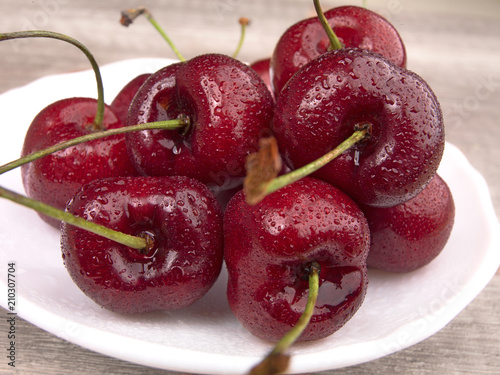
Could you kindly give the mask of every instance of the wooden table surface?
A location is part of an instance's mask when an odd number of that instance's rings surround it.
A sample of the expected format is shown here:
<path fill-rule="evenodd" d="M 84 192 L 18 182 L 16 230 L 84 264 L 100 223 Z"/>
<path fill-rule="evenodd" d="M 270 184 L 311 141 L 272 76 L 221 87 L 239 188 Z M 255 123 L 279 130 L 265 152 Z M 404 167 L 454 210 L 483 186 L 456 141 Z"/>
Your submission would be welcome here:
<path fill-rule="evenodd" d="M 447 126 L 447 140 L 457 145 L 485 178 L 489 186 L 497 217 L 500 212 L 500 150 L 497 143 L 500 139 L 500 0 L 463 1 L 368 0 L 367 5 L 387 17 L 397 27 L 405 41 L 408 53 L 408 67 L 424 77 L 435 91 L 441 101 Z M 232 53 L 239 37 L 238 17 L 245 16 L 252 20 L 240 57 L 244 61 L 252 61 L 270 55 L 274 45 L 287 26 L 313 13 L 312 0 L 186 0 L 182 1 L 54 0 L 0 0 L 0 32 L 16 31 L 28 29 L 48 29 L 68 34 L 87 45 L 100 64 L 136 57 L 175 57 L 144 18 L 127 29 L 118 24 L 120 9 L 143 5 L 148 6 L 186 57 L 206 52 Z M 500 374 L 500 276 L 498 272 L 475 300 L 441 331 L 422 342 L 407 349 L 371 362 L 348 368 L 321 372 L 328 374 Z M 25 321 L 18 320 L 17 374 L 175 374 L 172 372 L 144 367 L 98 354 L 60 339 Z M 88 62 L 80 52 L 62 42 L 50 40 L 0 42 L 0 93 L 46 75 L 88 69 Z M 361 1 L 323 1 L 324 9 L 343 4 L 361 5 Z M 7 322 L 2 316 L 0 320 L 1 348 L 6 341 Z M 11 373 L 3 353 L 0 357 L 0 373 Z"/>

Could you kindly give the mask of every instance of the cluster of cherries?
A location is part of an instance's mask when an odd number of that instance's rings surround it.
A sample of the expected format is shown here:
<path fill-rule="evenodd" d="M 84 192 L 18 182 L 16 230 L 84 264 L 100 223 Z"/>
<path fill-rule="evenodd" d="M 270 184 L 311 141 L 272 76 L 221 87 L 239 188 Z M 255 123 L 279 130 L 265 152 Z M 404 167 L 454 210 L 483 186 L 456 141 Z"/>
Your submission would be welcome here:
<path fill-rule="evenodd" d="M 105 308 L 125 314 L 184 308 L 201 298 L 217 280 L 224 262 L 228 271 L 227 299 L 240 323 L 258 337 L 277 342 L 296 327 L 295 340 L 312 340 L 326 337 L 342 327 L 361 306 L 368 286 L 368 266 L 391 272 L 410 272 L 427 264 L 439 254 L 448 240 L 454 220 L 454 202 L 447 184 L 436 174 L 444 149 L 444 128 L 440 105 L 424 79 L 406 69 L 406 51 L 400 36 L 388 21 L 368 9 L 352 6 L 338 7 L 323 13 L 315 0 L 318 16 L 295 23 L 283 34 L 270 58 L 249 65 L 223 54 L 205 54 L 170 65 L 150 74 L 140 75 L 127 84 L 108 107 L 99 99 L 75 98 L 60 100 L 39 112 L 26 134 L 21 161 L 0 168 L 1 172 L 20 166 L 27 197 L 22 199 L 41 212 L 42 219 L 61 229 L 63 261 L 73 280 L 87 296 Z M 273 350 L 263 366 L 278 371 L 284 355 Z M 20 202 L 19 196 L 1 187 L 1 196 Z"/>

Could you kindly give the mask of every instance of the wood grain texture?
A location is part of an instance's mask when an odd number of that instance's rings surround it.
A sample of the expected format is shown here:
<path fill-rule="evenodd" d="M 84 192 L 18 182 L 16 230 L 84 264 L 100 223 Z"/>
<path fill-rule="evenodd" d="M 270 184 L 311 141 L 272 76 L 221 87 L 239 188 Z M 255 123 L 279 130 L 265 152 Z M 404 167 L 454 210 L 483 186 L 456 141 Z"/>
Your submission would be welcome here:
<path fill-rule="evenodd" d="M 407 46 L 409 67 L 427 80 L 440 99 L 447 124 L 447 139 L 458 146 L 485 178 L 489 186 L 497 217 L 500 212 L 500 149 L 497 145 L 500 139 L 500 0 L 452 1 L 368 0 L 368 6 L 388 17 L 399 30 Z M 87 45 L 100 64 L 136 57 L 175 57 L 145 19 L 141 19 L 127 29 L 118 24 L 120 10 L 124 7 L 148 6 L 186 57 L 207 52 L 233 53 L 239 37 L 238 17 L 247 16 L 252 22 L 239 58 L 250 62 L 269 55 L 280 36 L 290 24 L 314 13 L 312 2 L 308 0 L 185 0 L 181 1 L 55 0 L 0 0 L 0 32 L 28 29 L 48 29 L 68 34 Z M 500 276 L 498 271 L 490 283 L 474 301 L 441 331 L 417 345 L 372 362 L 340 370 L 324 371 L 321 375 L 350 374 L 500 374 Z M 17 374 L 176 374 L 168 371 L 156 370 L 97 354 L 64 341 L 22 320 L 18 320 Z M 51 39 L 0 42 L 0 93 L 46 75 L 88 69 L 88 62 L 78 49 Z M 5 348 L 8 323 L 0 311 L 0 346 Z M 324 9 L 342 4 L 360 5 L 361 1 L 322 1 Z M 0 373 L 13 373 L 3 358 L 0 362 Z"/>

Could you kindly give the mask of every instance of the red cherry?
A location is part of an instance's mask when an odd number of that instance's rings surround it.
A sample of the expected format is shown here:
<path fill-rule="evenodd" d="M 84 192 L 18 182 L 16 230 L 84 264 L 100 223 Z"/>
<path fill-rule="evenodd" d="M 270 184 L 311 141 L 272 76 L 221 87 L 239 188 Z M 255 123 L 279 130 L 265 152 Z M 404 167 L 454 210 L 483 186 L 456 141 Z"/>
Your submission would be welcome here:
<path fill-rule="evenodd" d="M 32 198 L 60 209 L 64 209 L 68 201 L 81 186 L 95 179 L 116 176 L 128 176 L 136 174 L 135 168 L 129 160 L 123 135 L 116 135 L 71 147 L 22 166 L 21 170 L 24 187 L 27 195 Z M 96 114 L 97 100 L 89 98 L 72 98 L 58 101 L 45 108 L 35 117 L 26 134 L 22 151 L 23 156 L 42 150 L 50 146 L 93 132 L 93 122 Z M 104 114 L 103 129 L 121 128 L 122 124 L 106 105 Z M 61 224 L 57 220 L 40 215 L 46 221 L 57 228 Z"/>
<path fill-rule="evenodd" d="M 205 185 L 193 179 L 182 177 L 130 177 L 97 180 L 85 185 L 69 203 L 67 209 L 72 214 L 126 234 L 145 237 L 150 247 L 142 252 L 65 223 L 62 224 L 62 252 L 65 266 L 77 286 L 90 298 L 103 307 L 120 313 L 140 313 L 157 310 L 171 310 L 186 307 L 202 297 L 211 287 L 216 280 L 221 269 L 223 257 L 222 213 L 215 198 Z"/>
<path fill-rule="evenodd" d="M 312 340 L 328 336 L 340 328 L 355 313 L 362 303 L 367 288 L 366 259 L 369 247 L 369 229 L 364 215 L 354 202 L 338 189 L 322 181 L 306 177 L 268 196 L 255 206 L 247 205 L 243 192 L 235 195 L 228 205 L 224 214 L 225 258 L 229 276 L 227 293 L 230 306 L 238 320 L 254 335 L 268 340 L 277 341 L 294 326 L 304 309 L 307 298 L 309 268 L 314 262 L 320 265 L 320 285 L 319 294 L 311 321 L 301 336 L 299 340 Z"/>
<path fill-rule="evenodd" d="M 421 191 L 434 175 L 439 165 L 444 148 L 444 126 L 439 102 L 427 83 L 416 74 L 395 65 L 379 55 L 364 50 L 347 48 L 325 53 L 302 68 L 287 84 L 277 100 L 273 128 L 281 152 L 286 163 L 293 169 L 303 166 L 319 158 L 348 138 L 360 123 L 371 123 L 371 138 L 357 144 L 317 171 L 314 176 L 331 183 L 345 192 L 358 202 L 376 206 L 393 206 L 409 200 Z"/>
<path fill-rule="evenodd" d="M 250 63 L 250 67 L 256 71 L 266 84 L 270 92 L 274 99 L 274 92 L 272 86 L 270 74 L 270 58 L 264 58 L 266 59 L 261 59 L 256 61 L 251 64 Z"/>
<path fill-rule="evenodd" d="M 126 84 L 120 91 L 114 99 L 110 105 L 110 107 L 124 125 L 126 123 L 129 107 L 132 101 L 138 90 L 150 75 L 149 73 L 145 73 L 137 76 Z"/>
<path fill-rule="evenodd" d="M 402 40 L 396 29 L 386 19 L 374 12 L 365 8 L 353 6 L 342 6 L 324 12 L 325 16 L 341 43 L 346 47 L 357 47 L 381 54 L 397 65 L 406 67 L 406 51 Z M 287 81 L 304 65 L 327 51 L 330 46 L 330 42 L 324 29 L 317 16 L 297 22 L 290 27 L 281 37 L 276 46 L 271 59 L 272 82 L 276 97 L 280 93 Z"/>
<path fill-rule="evenodd" d="M 407 59 L 405 46 L 398 32 L 388 20 L 375 12 L 363 7 L 351 6 L 341 6 L 329 10 L 325 12 L 325 16 L 332 24 L 332 28 L 342 44 L 346 47 L 355 47 L 380 54 L 396 65 L 402 67 L 406 67 Z"/>
<path fill-rule="evenodd" d="M 188 61 L 168 66 L 151 75 L 138 92 L 131 105 L 127 121 L 129 125 L 175 118 L 181 115 L 188 117 L 192 125 L 189 129 L 178 131 L 143 131 L 127 135 L 127 143 L 133 161 L 139 171 L 146 175 L 184 175 L 196 178 L 214 188 L 223 190 L 232 188 L 240 184 L 245 174 L 244 163 L 247 155 L 257 150 L 259 138 L 268 133 L 274 104 L 270 93 L 265 84 L 254 70 L 237 60 L 224 55 L 208 54 L 196 57 Z"/>
<path fill-rule="evenodd" d="M 443 179 L 437 173 L 427 187 L 414 198 L 403 204 L 388 208 L 382 208 L 362 206 L 370 227 L 371 237 L 370 251 L 367 260 L 367 266 L 391 272 L 409 272 L 425 266 L 438 256 L 448 241 L 454 223 L 455 209 L 452 193 Z"/>

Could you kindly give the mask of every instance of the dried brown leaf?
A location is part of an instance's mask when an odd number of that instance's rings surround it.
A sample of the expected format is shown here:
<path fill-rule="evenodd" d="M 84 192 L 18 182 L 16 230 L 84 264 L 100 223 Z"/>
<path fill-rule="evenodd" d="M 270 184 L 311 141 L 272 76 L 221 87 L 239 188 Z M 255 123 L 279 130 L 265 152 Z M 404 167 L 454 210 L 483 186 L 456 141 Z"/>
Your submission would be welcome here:
<path fill-rule="evenodd" d="M 290 357 L 287 355 L 279 353 L 271 353 L 263 359 L 260 363 L 253 367 L 249 373 L 249 375 L 273 375 L 282 373 L 286 371 L 289 365 Z"/>
<path fill-rule="evenodd" d="M 282 161 L 278 149 L 277 143 L 275 137 L 260 138 L 259 145 L 259 150 L 255 153 L 248 155 L 246 162 L 246 168 L 247 174 L 244 183 L 244 189 L 247 203 L 251 204 L 255 204 L 262 200 L 265 195 L 266 188 L 270 181 L 277 177 L 282 167 Z"/>

